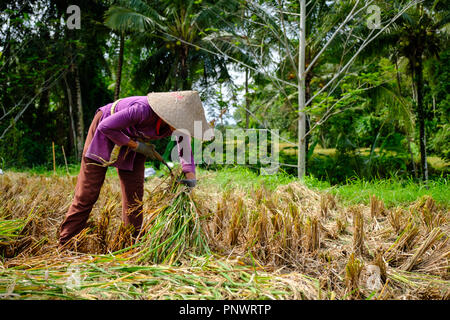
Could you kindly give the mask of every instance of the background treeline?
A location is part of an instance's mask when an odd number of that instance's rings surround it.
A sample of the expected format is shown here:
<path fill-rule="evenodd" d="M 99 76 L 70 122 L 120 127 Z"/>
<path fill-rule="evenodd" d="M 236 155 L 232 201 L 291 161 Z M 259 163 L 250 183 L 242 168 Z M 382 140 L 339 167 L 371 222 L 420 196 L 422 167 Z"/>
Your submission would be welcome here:
<path fill-rule="evenodd" d="M 78 163 L 88 127 L 96 109 L 118 98 L 158 91 L 194 89 L 200 92 L 216 128 L 222 130 L 228 127 L 257 128 L 275 128 L 280 130 L 282 170 L 296 175 L 298 126 L 299 1 L 269 0 L 242 1 L 173 0 L 77 1 L 34 0 L 0 2 L 0 159 L 3 167 L 23 168 L 37 166 L 52 167 L 52 141 L 56 146 L 56 163 L 64 164 L 62 147 L 70 163 Z M 449 93 L 450 79 L 450 52 L 448 48 L 449 1 L 369 1 L 381 9 L 381 26 L 390 25 L 366 45 L 364 41 L 374 34 L 366 22 L 370 15 L 365 1 L 307 1 L 305 66 L 308 71 L 305 78 L 306 108 L 306 172 L 336 184 L 354 176 L 369 178 L 399 176 L 425 179 L 447 174 L 450 157 Z M 81 29 L 69 29 L 66 24 L 72 13 L 66 13 L 69 5 L 78 5 L 81 11 Z M 157 143 L 161 153 L 165 151 L 166 140 Z"/>

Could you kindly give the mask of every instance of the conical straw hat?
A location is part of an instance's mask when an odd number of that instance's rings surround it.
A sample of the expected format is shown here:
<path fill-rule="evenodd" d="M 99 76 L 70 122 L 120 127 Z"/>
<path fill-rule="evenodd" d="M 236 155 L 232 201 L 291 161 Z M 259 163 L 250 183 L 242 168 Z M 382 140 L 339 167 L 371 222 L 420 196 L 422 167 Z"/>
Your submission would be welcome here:
<path fill-rule="evenodd" d="M 147 95 L 148 103 L 157 115 L 168 124 L 178 130 L 186 129 L 190 136 L 202 140 L 211 140 L 214 136 L 210 127 L 205 117 L 205 115 L 201 100 L 197 91 L 177 91 L 175 92 L 152 92 Z M 197 125 L 197 130 L 194 130 L 194 125 Z M 205 134 L 208 129 L 209 131 Z"/>

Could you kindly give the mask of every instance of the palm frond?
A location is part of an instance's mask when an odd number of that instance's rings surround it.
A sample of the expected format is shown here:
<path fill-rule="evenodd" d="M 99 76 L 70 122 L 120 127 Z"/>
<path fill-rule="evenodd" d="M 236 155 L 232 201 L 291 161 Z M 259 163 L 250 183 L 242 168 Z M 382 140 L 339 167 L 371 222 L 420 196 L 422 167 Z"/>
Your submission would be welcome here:
<path fill-rule="evenodd" d="M 123 5 L 115 5 L 110 7 L 105 14 L 105 25 L 116 31 L 123 32 L 142 32 L 154 29 L 156 26 L 160 25 L 166 19 L 159 15 L 158 12 L 143 2 L 138 0 L 133 0 L 131 1 L 118 1 L 118 3 Z"/>
<path fill-rule="evenodd" d="M 395 86 L 386 83 L 372 89 L 372 93 L 374 98 L 374 101 L 377 107 L 386 107 L 387 113 L 387 119 L 392 120 L 398 121 L 401 127 L 408 133 L 413 132 L 414 128 L 414 119 L 411 102 L 406 99 L 400 94 Z"/>

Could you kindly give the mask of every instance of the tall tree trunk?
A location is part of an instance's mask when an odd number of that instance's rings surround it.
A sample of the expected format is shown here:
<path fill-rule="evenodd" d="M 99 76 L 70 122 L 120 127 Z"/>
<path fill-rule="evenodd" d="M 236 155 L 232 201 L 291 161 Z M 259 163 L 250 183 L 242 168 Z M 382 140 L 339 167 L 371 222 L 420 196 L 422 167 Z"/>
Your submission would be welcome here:
<path fill-rule="evenodd" d="M 417 89 L 414 78 L 414 72 L 416 71 L 413 71 L 413 80 L 411 84 L 412 88 L 412 95 L 413 101 L 417 102 Z"/>
<path fill-rule="evenodd" d="M 415 96 L 417 97 L 416 103 L 417 105 L 417 110 L 419 126 L 420 147 L 421 157 L 422 180 L 426 182 L 428 179 L 428 169 L 427 165 L 426 144 L 425 118 L 425 112 L 423 102 L 423 66 L 422 61 L 421 54 L 418 54 L 417 60 L 412 62 L 414 63 L 413 70 L 414 70 L 413 79 L 414 85 L 416 92 Z"/>
<path fill-rule="evenodd" d="M 8 86 L 9 80 L 9 72 L 5 72 L 5 77 L 4 81 L 0 84 L 2 88 L 2 95 L 1 99 L 3 115 L 7 113 L 6 108 L 8 108 L 8 109 L 12 107 L 9 96 L 7 93 Z M 11 49 L 10 46 L 10 36 L 11 38 L 10 30 L 11 29 L 7 28 L 5 42 L 3 46 L 3 52 L 0 58 L 4 60 L 5 62 L 5 66 L 8 66 L 9 62 Z"/>
<path fill-rule="evenodd" d="M 410 155 L 413 172 L 414 177 L 417 179 L 417 172 L 416 165 L 414 159 L 414 157 L 411 146 L 411 143 L 413 139 L 410 132 L 406 132 L 406 134 L 408 142 L 408 151 Z M 396 74 L 398 89 L 400 97 L 401 96 L 403 96 L 400 75 L 398 67 L 398 53 L 395 58 L 395 62 Z"/>
<path fill-rule="evenodd" d="M 121 33 L 120 36 L 119 52 L 118 63 L 116 73 L 116 78 L 114 96 L 114 101 L 118 100 L 120 95 L 121 78 L 122 72 L 123 61 L 124 49 L 124 42 L 125 38 L 123 33 Z"/>
<path fill-rule="evenodd" d="M 245 99 L 246 109 L 245 111 L 246 129 L 249 129 L 249 123 L 250 111 L 249 113 L 250 108 L 250 104 L 248 86 L 248 82 L 249 72 L 248 68 L 246 68 L 245 73 Z"/>
<path fill-rule="evenodd" d="M 76 65 L 74 69 L 75 71 L 75 75 L 76 95 L 76 99 L 78 118 L 77 134 L 78 133 L 77 139 L 78 159 L 81 159 L 82 154 L 84 145 L 84 119 L 82 103 L 81 89 L 79 75 L 78 68 Z"/>
<path fill-rule="evenodd" d="M 305 174 L 306 164 L 306 151 L 305 147 L 306 143 L 305 138 L 306 122 L 304 110 L 305 106 L 305 49 L 306 43 L 305 39 L 306 13 L 306 0 L 300 0 L 300 14 L 299 55 L 299 59 L 298 66 L 299 64 L 298 75 L 298 109 L 299 113 L 298 122 L 298 178 L 303 179 Z"/>
<path fill-rule="evenodd" d="M 308 133 L 305 138 L 305 174 L 307 174 L 308 170 L 308 160 L 309 146 L 311 139 L 311 134 L 309 133 L 310 129 L 310 115 L 306 114 L 305 115 L 305 129 L 306 133 Z M 305 75 L 305 101 L 309 101 L 309 100 L 311 96 L 311 82 L 313 78 L 313 68 L 311 68 L 308 73 L 308 74 Z M 307 62 L 309 63 L 311 62 L 310 55 L 310 50 L 308 50 Z"/>
<path fill-rule="evenodd" d="M 417 178 L 417 170 L 415 162 L 414 157 L 411 146 L 412 137 L 408 134 L 407 133 L 408 147 L 408 152 L 409 152 L 412 165 L 414 178 L 418 179 Z"/>
<path fill-rule="evenodd" d="M 187 90 L 191 89 L 190 86 L 188 79 L 188 69 L 187 60 L 189 51 L 189 47 L 186 45 L 182 45 L 181 47 L 180 62 L 180 70 L 181 86 L 181 90 Z"/>
<path fill-rule="evenodd" d="M 63 78 L 65 83 L 67 93 L 69 108 L 70 128 L 71 129 L 73 145 L 76 159 L 78 159 L 78 155 L 77 138 L 75 123 L 73 113 L 73 105 L 72 92 L 68 83 L 66 74 L 65 73 Z"/>

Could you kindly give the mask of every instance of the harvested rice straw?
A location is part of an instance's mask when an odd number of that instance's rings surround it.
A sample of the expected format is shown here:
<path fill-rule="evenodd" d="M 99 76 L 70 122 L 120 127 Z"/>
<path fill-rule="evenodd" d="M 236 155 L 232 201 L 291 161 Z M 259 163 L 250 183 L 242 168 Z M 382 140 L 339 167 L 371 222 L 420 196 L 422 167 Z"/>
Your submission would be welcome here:
<path fill-rule="evenodd" d="M 359 208 L 355 207 L 352 208 L 353 214 L 353 248 L 355 252 L 359 255 L 363 254 L 364 252 L 364 222 L 363 215 Z"/>
<path fill-rule="evenodd" d="M 31 268 L 23 266 L 0 270 L 0 298 L 17 299 L 149 299 L 234 299 L 238 298 L 251 299 L 287 299 L 298 298 L 313 299 L 317 298 L 315 280 L 298 273 L 291 273 L 280 275 L 275 275 L 260 271 L 256 272 L 247 266 L 241 266 L 233 261 L 218 259 L 206 261 L 201 257 L 195 257 L 194 262 L 202 261 L 197 265 L 176 267 L 157 265 L 139 265 L 124 263 L 111 256 L 100 256 L 94 261 L 85 256 L 78 257 L 61 257 L 47 264 L 39 263 Z M 79 283 L 72 287 L 68 286 L 68 278 L 71 270 L 76 270 L 80 278 Z"/>
<path fill-rule="evenodd" d="M 387 216 L 389 222 L 397 234 L 402 230 L 403 226 L 402 216 L 404 215 L 403 210 L 402 208 L 396 208 L 396 209 L 389 211 L 388 215 Z"/>
<path fill-rule="evenodd" d="M 411 270 L 417 263 L 417 262 L 421 257 L 428 249 L 430 246 L 443 236 L 443 234 L 440 229 L 441 228 L 436 228 L 432 230 L 432 231 L 425 240 L 415 252 L 413 256 L 405 262 L 405 264 L 401 266 L 401 269 L 407 271 L 411 271 Z"/>
<path fill-rule="evenodd" d="M 364 246 L 368 254 L 349 256 L 353 249 L 352 212 L 337 199 L 337 206 L 333 208 L 316 192 L 297 182 L 281 186 L 272 191 L 258 187 L 252 192 L 242 187 L 230 188 L 226 196 L 219 185 L 200 183 L 193 195 L 193 204 L 185 210 L 194 208 L 210 247 L 218 254 L 189 257 L 190 244 L 177 247 L 184 252 L 166 260 L 178 265 L 154 265 L 148 263 L 157 251 L 151 244 L 152 239 L 160 248 L 158 259 L 163 258 L 162 243 L 173 235 L 175 217 L 167 226 L 160 222 L 162 215 L 172 211 L 179 193 L 171 191 L 179 184 L 173 185 L 169 177 L 159 186 L 161 179 L 153 178 L 146 185 L 144 229 L 132 245 L 127 233 L 119 232 L 122 219 L 119 210 L 111 210 L 111 205 L 120 206 L 120 186 L 114 177 L 107 178 L 97 205 L 94 209 L 86 231 L 81 234 L 74 250 L 58 250 L 56 231 L 71 201 L 77 177 L 57 176 L 43 176 L 11 172 L 0 177 L 0 220 L 27 219 L 31 208 L 35 208 L 28 224 L 11 232 L 5 227 L 2 234 L 13 234 L 13 242 L 0 257 L 0 296 L 10 299 L 250 299 L 346 299 L 350 298 L 371 299 L 449 299 L 448 263 L 450 258 L 448 206 L 435 205 L 431 200 L 419 200 L 406 207 L 391 208 L 374 219 L 370 217 L 370 205 L 359 205 L 357 209 L 363 214 Z M 379 295 L 365 290 L 363 278 L 357 278 L 361 265 L 379 265 L 384 289 Z M 316 255 L 306 251 L 311 224 L 306 224 L 306 217 L 317 216 L 320 235 L 320 253 Z M 79 289 L 66 288 L 69 266 L 79 270 L 81 280 Z M 239 235 L 235 245 L 230 245 L 228 236 L 235 228 L 239 228 Z M 159 220 L 159 237 L 153 239 L 150 231 Z M 193 233 L 185 232 L 185 239 L 179 235 L 174 241 L 183 241 Z M 239 224 L 231 224 L 233 214 L 241 219 Z M 108 243 L 106 251 L 100 244 L 105 235 Z M 410 272 L 401 269 L 408 264 L 413 265 Z M 322 216 L 319 209 L 327 209 L 326 217 Z M 336 234 L 336 238 L 330 236 L 327 229 Z M 174 245 L 165 252 L 169 256 Z M 383 267 L 387 273 L 383 280 Z M 441 230 L 432 232 L 435 227 Z M 230 265 L 230 256 L 234 262 Z"/>
<path fill-rule="evenodd" d="M 320 231 L 318 218 L 315 216 L 311 217 L 308 217 L 307 221 L 308 227 L 307 231 L 308 243 L 308 250 L 311 252 L 315 253 L 320 247 Z"/>
<path fill-rule="evenodd" d="M 418 236 L 419 232 L 419 228 L 411 221 L 404 229 L 392 245 L 388 248 L 384 254 L 386 261 L 389 261 L 393 259 L 398 258 L 398 253 L 402 250 L 407 249 L 412 246 L 412 245 L 416 240 L 417 235 Z"/>
<path fill-rule="evenodd" d="M 375 195 L 372 195 L 370 199 L 370 213 L 372 218 L 376 218 L 376 217 L 385 215 L 386 210 L 385 210 L 383 201 L 378 199 L 377 198 Z"/>
<path fill-rule="evenodd" d="M 359 278 L 362 270 L 365 264 L 360 260 L 356 258 L 354 253 L 351 253 L 349 260 L 345 268 L 346 274 L 345 279 L 348 295 L 359 297 L 360 293 L 359 288 Z"/>

